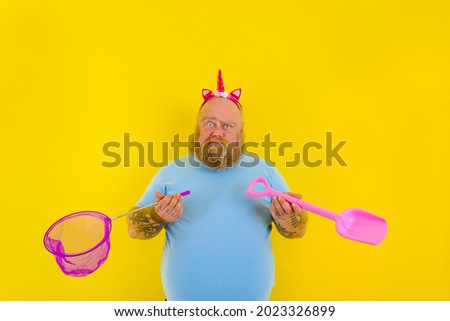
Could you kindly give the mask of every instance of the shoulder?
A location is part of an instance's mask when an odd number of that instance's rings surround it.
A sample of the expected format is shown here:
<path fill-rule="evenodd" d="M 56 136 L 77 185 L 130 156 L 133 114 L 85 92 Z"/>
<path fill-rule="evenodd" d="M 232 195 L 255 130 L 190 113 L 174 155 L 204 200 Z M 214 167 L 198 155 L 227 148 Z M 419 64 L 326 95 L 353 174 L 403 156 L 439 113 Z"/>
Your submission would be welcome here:
<path fill-rule="evenodd" d="M 160 181 L 165 181 L 168 177 L 172 177 L 174 174 L 175 176 L 178 174 L 181 167 L 177 165 L 177 160 L 173 160 L 156 168 L 153 168 L 156 170 L 153 175 L 153 179 L 151 180 Z"/>
<path fill-rule="evenodd" d="M 289 189 L 283 177 L 279 171 L 276 167 L 275 164 L 262 158 L 255 154 L 246 154 L 242 157 L 241 166 L 250 169 L 249 171 L 245 171 L 250 175 L 255 176 L 262 176 L 266 178 L 271 186 L 275 189 L 286 191 L 290 190 Z"/>
<path fill-rule="evenodd" d="M 193 162 L 190 161 L 190 157 L 191 156 L 187 155 L 171 161 L 164 165 L 160 168 L 160 171 L 166 172 L 170 172 L 178 170 L 186 167 Z"/>

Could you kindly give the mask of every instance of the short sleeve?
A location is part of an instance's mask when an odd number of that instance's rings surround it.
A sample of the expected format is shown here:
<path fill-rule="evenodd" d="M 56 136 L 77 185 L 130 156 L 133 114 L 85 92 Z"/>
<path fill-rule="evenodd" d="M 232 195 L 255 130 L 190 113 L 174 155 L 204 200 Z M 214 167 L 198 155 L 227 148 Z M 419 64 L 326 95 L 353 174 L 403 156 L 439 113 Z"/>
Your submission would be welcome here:
<path fill-rule="evenodd" d="M 136 204 L 138 206 L 144 206 L 152 203 L 156 201 L 154 194 L 156 191 L 166 194 L 166 190 L 165 183 L 163 179 L 163 169 L 160 169 L 152 179 L 146 189 L 144 193 Z"/>
<path fill-rule="evenodd" d="M 281 192 L 289 192 L 290 190 L 287 184 L 282 176 L 279 172 L 275 167 L 271 167 L 271 170 L 269 171 L 269 175 L 268 179 L 269 183 L 273 189 L 274 189 Z"/>

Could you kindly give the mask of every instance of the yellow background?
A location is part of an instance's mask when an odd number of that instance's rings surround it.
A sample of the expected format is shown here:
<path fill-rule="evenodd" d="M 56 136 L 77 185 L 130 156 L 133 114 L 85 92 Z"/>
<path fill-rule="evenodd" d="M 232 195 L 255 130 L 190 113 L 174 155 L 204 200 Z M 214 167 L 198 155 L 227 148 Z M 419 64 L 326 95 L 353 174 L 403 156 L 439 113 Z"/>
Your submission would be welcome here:
<path fill-rule="evenodd" d="M 294 147 L 287 155 L 273 157 L 292 190 L 302 194 L 305 200 L 338 212 L 350 207 L 361 207 L 386 218 L 390 232 L 380 246 L 371 246 L 344 239 L 335 232 L 334 223 L 311 213 L 307 234 L 300 240 L 288 240 L 273 232 L 272 238 L 276 261 L 276 281 L 271 300 L 450 300 L 450 125 L 450 52 L 449 35 L 450 7 L 447 1 L 222 1 L 36 1 L 1 0 L 0 5 L 1 211 L 0 236 L 0 300 L 163 300 L 159 271 L 164 234 L 150 241 L 131 240 L 126 234 L 126 219 L 114 221 L 109 259 L 97 272 L 85 278 L 65 277 L 41 242 L 48 227 L 62 215 L 89 208 L 113 216 L 127 211 L 139 198 L 157 169 L 147 166 L 139 168 L 135 154 L 130 167 L 102 168 L 101 162 L 111 160 L 102 154 L 102 145 L 109 141 L 122 142 L 124 133 L 130 133 L 132 141 L 160 143 L 171 140 L 177 132 L 183 140 L 192 132 L 203 88 L 215 89 L 216 72 L 222 67 L 226 89 L 243 88 L 247 140 L 260 142 L 269 131 L 276 142 L 293 141 Z M 333 141 L 347 140 L 340 153 L 349 166 L 288 167 L 284 163 L 309 140 L 324 144 L 327 130 L 333 133 Z M 311 157 L 324 157 L 319 150 Z"/>

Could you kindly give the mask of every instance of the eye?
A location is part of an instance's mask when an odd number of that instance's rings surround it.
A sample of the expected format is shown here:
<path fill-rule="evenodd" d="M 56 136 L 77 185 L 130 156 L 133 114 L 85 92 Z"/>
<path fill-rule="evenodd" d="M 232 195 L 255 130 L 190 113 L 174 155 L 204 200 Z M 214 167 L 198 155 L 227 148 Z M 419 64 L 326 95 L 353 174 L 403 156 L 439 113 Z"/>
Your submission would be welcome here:
<path fill-rule="evenodd" d="M 223 128 L 224 126 L 224 129 L 230 129 L 232 126 L 228 124 L 224 124 Z"/>
<path fill-rule="evenodd" d="M 209 128 L 213 128 L 214 127 L 214 123 L 212 121 L 208 121 L 206 124 L 207 127 Z"/>

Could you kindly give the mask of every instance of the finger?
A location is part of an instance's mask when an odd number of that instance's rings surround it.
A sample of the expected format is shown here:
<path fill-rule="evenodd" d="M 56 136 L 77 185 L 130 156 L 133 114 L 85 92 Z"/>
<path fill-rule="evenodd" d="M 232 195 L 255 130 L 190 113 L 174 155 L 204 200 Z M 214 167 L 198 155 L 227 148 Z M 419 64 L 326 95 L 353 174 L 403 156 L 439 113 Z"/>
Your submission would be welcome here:
<path fill-rule="evenodd" d="M 177 215 L 182 209 L 182 204 L 180 200 L 178 202 L 173 209 L 174 216 L 175 215 Z"/>
<path fill-rule="evenodd" d="M 154 193 L 155 196 L 157 200 L 158 201 L 165 197 L 166 196 L 162 193 L 158 191 Z"/>
<path fill-rule="evenodd" d="M 292 213 L 293 211 L 293 210 L 290 203 L 289 203 L 285 200 L 283 198 L 279 198 L 279 201 L 285 215 L 288 215 Z"/>
<path fill-rule="evenodd" d="M 176 217 L 176 213 L 173 211 L 171 211 L 167 213 L 165 211 L 164 214 L 166 215 L 169 222 L 173 222 L 177 220 Z"/>
<path fill-rule="evenodd" d="M 278 199 L 278 197 L 274 197 L 272 203 L 273 203 L 275 208 L 276 216 L 283 216 L 284 211 Z"/>
<path fill-rule="evenodd" d="M 174 221 L 178 213 L 174 208 L 173 210 L 171 210 L 168 214 Z"/>
<path fill-rule="evenodd" d="M 167 215 L 168 215 L 173 219 L 171 220 L 175 220 L 175 219 L 178 214 L 178 210 L 177 212 L 176 208 L 173 209 L 168 212 L 167 211 Z"/>
<path fill-rule="evenodd" d="M 179 200 L 173 209 L 169 214 L 171 218 L 171 222 L 175 222 L 175 221 L 179 220 L 182 215 L 183 211 L 183 207 L 181 201 L 182 200 Z M 181 196 L 180 197 L 181 199 Z"/>
<path fill-rule="evenodd" d="M 164 213 L 164 211 L 167 206 L 172 199 L 173 197 L 173 195 L 169 194 L 164 197 L 164 198 L 160 200 L 156 207 L 158 214 L 163 213 Z"/>
<path fill-rule="evenodd" d="M 299 204 L 295 203 L 291 203 L 291 206 L 294 212 L 298 214 L 302 212 L 303 210 L 301 206 Z M 301 199 L 302 197 L 302 195 L 290 192 L 284 192 L 284 194 L 286 194 L 298 199 Z"/>
<path fill-rule="evenodd" d="M 183 208 L 180 208 L 180 210 L 178 210 L 174 216 L 174 220 L 179 220 L 181 217 L 183 213 Z"/>
<path fill-rule="evenodd" d="M 166 213 L 173 213 L 173 212 L 180 200 L 180 194 L 178 193 L 176 194 L 175 194 L 165 209 Z"/>
<path fill-rule="evenodd" d="M 292 208 L 296 214 L 300 214 L 303 210 L 303 208 L 299 205 L 295 203 L 293 203 L 291 204 Z"/>
<path fill-rule="evenodd" d="M 177 213 L 177 212 L 173 210 L 176 208 L 176 203 L 177 205 L 180 196 L 179 194 L 175 194 L 172 198 L 170 202 L 168 204 L 163 210 L 165 215 L 168 217 L 170 217 L 170 221 L 174 222 L 174 217 Z"/>

